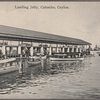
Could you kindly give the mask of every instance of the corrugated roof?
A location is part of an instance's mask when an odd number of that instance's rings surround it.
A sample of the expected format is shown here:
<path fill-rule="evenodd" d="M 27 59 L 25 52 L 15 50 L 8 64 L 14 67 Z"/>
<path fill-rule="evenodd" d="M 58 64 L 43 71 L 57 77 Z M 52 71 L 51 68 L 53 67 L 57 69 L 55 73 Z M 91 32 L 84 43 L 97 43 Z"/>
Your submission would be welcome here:
<path fill-rule="evenodd" d="M 67 44 L 78 45 L 89 45 L 92 43 L 89 43 L 80 39 L 78 39 L 67 37 L 56 35 L 54 35 L 47 33 L 35 31 L 24 29 L 12 27 L 8 26 L 0 25 L 0 37 L 6 37 L 11 38 L 15 39 L 13 38 L 20 39 L 24 39 L 32 41 L 42 41 L 46 42 L 61 43 Z"/>

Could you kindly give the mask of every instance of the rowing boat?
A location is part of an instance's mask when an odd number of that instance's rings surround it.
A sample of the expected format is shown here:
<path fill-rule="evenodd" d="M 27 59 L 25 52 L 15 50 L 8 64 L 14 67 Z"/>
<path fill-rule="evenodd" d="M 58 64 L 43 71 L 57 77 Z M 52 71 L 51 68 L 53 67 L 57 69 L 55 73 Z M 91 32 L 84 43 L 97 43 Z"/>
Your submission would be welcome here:
<path fill-rule="evenodd" d="M 28 58 L 40 59 L 40 58 L 45 59 L 48 57 L 45 55 L 40 55 L 42 56 L 39 55 L 37 56 L 31 56 Z"/>
<path fill-rule="evenodd" d="M 34 66 L 40 64 L 41 64 L 41 59 L 38 57 L 29 57 L 28 62 L 28 66 Z"/>
<path fill-rule="evenodd" d="M 66 54 L 55 54 L 50 57 L 50 61 L 81 61 L 85 58 L 81 57 L 70 57 Z"/>
<path fill-rule="evenodd" d="M 5 65 L 9 62 L 15 61 L 17 59 L 15 58 L 10 58 L 6 59 L 0 60 L 0 66 L 1 64 L 0 70 L 0 74 L 3 74 L 15 71 L 19 69 L 18 65 L 7 66 Z M 4 65 L 5 64 L 4 68 L 2 65 Z"/>
<path fill-rule="evenodd" d="M 15 66 L 12 66 L 0 68 L 0 74 L 4 74 L 9 73 L 15 71 L 17 71 L 19 69 L 18 65 L 13 65 Z"/>
<path fill-rule="evenodd" d="M 0 60 L 0 63 L 5 63 L 10 62 L 16 60 L 16 58 L 10 58 L 6 59 Z"/>
<path fill-rule="evenodd" d="M 28 61 L 28 66 L 34 66 L 42 63 L 40 62 L 42 61 L 33 61 L 35 62 Z"/>
<path fill-rule="evenodd" d="M 50 61 L 81 61 L 85 58 L 82 57 L 78 58 L 62 58 L 50 57 Z"/>

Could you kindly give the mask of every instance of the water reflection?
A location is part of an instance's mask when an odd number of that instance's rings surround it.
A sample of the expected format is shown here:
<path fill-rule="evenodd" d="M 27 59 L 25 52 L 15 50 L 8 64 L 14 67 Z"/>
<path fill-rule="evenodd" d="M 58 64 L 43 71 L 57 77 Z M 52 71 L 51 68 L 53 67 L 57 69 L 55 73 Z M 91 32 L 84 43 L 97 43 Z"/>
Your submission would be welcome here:
<path fill-rule="evenodd" d="M 84 63 L 79 61 L 75 62 L 70 62 L 64 61 L 62 62 L 57 62 L 59 63 L 55 62 L 56 63 L 53 62 L 50 64 L 49 65 L 51 69 L 50 71 L 53 73 L 51 74 L 56 73 L 74 73 L 75 75 L 75 72 L 78 72 L 82 70 L 83 68 Z"/>
<path fill-rule="evenodd" d="M 10 94 L 13 89 L 13 93 L 16 92 L 21 92 L 19 91 L 26 87 L 28 87 L 37 86 L 42 84 L 46 84 L 46 82 L 44 82 L 38 81 L 42 78 L 50 75 L 54 75 L 62 73 L 69 74 L 74 74 L 79 72 L 83 70 L 84 63 L 82 62 L 69 62 L 65 61 L 59 62 L 49 62 L 47 58 L 47 61 L 46 59 L 42 60 L 42 64 L 35 66 L 25 67 L 25 69 L 24 73 L 20 74 L 19 75 L 19 71 L 17 71 L 5 74 L 0 76 L 0 94 Z M 19 63 L 16 61 L 13 62 L 7 63 L 7 66 L 15 65 Z M 4 65 L 5 64 L 0 65 L 3 67 Z"/>

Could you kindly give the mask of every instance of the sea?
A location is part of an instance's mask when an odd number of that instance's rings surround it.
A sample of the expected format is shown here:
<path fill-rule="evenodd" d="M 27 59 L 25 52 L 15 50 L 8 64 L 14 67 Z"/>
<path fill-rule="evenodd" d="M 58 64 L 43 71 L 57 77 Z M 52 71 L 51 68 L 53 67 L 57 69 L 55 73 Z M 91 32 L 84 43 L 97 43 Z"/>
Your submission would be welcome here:
<path fill-rule="evenodd" d="M 44 59 L 41 64 L 34 66 L 26 67 L 24 71 L 24 73 L 20 74 L 19 71 L 17 71 L 1 75 L 0 76 L 0 99 L 100 99 L 100 56 L 96 55 L 97 56 L 89 56 L 85 57 L 83 61 L 74 61 L 76 62 L 68 61 L 49 61 L 49 59 Z"/>

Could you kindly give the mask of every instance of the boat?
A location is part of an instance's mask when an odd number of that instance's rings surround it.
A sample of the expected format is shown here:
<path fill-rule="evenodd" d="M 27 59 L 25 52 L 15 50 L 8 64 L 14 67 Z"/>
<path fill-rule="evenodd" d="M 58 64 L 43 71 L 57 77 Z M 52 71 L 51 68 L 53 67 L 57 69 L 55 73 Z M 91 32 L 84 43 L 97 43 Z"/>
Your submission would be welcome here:
<path fill-rule="evenodd" d="M 0 60 L 0 63 L 5 63 L 9 62 L 14 61 L 17 59 L 15 58 L 10 58 L 6 59 Z"/>
<path fill-rule="evenodd" d="M 14 65 L 10 66 L 5 66 L 0 68 L 0 74 L 4 74 L 9 73 L 15 71 L 17 71 L 19 69 L 18 65 Z M 15 58 L 10 58 L 6 59 L 0 60 L 0 63 L 1 65 L 6 64 L 9 62 L 15 61 L 17 59 Z"/>
<path fill-rule="evenodd" d="M 82 57 L 78 58 L 62 58 L 50 57 L 50 61 L 81 61 L 85 58 Z"/>
<path fill-rule="evenodd" d="M 72 58 L 67 56 L 67 54 L 56 54 L 50 57 L 50 61 L 81 61 L 85 58 L 84 57 L 80 57 L 74 58 L 76 57 Z"/>
<path fill-rule="evenodd" d="M 4 67 L 0 68 L 0 75 L 3 74 L 9 73 L 15 71 L 19 70 L 19 69 L 18 65 L 13 65 L 15 66 Z"/>
<path fill-rule="evenodd" d="M 41 64 L 41 59 L 37 57 L 29 57 L 28 62 L 28 66 L 34 66 L 40 64 Z"/>
<path fill-rule="evenodd" d="M 38 55 L 34 56 L 29 56 L 29 58 L 33 58 L 36 59 L 37 57 L 37 59 L 41 58 L 42 59 L 46 59 L 47 57 L 47 55 Z"/>
<path fill-rule="evenodd" d="M 50 64 L 57 64 L 68 63 L 68 64 L 73 63 L 80 62 L 78 61 L 50 61 Z"/>

